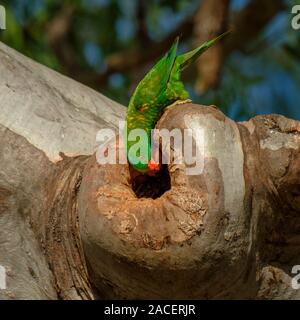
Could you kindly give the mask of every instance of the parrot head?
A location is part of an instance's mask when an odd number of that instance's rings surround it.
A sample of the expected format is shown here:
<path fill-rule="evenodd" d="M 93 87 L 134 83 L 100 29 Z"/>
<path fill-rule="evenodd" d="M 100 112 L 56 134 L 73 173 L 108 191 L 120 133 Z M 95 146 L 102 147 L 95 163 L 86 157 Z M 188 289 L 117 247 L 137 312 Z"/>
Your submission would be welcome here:
<path fill-rule="evenodd" d="M 159 162 L 151 158 L 151 145 L 149 142 L 147 145 L 147 150 L 146 154 L 144 154 L 140 151 L 136 153 L 138 154 L 133 154 L 129 153 L 128 156 L 128 160 L 130 164 L 133 168 L 141 173 L 153 176 L 160 171 L 161 166 Z"/>
<path fill-rule="evenodd" d="M 160 164 L 156 162 L 152 159 L 146 163 L 144 163 L 142 159 L 140 159 L 142 160 L 135 164 L 131 164 L 134 169 L 142 173 L 152 176 L 156 175 L 156 173 L 160 171 Z"/>

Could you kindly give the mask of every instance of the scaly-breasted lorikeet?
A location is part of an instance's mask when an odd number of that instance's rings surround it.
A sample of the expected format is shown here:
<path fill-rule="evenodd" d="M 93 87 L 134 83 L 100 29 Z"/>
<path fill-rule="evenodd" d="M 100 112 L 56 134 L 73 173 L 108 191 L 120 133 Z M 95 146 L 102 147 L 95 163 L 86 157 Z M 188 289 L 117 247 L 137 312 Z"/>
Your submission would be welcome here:
<path fill-rule="evenodd" d="M 127 159 L 134 169 L 142 173 L 156 172 L 160 165 L 151 159 L 151 131 L 155 126 L 167 106 L 172 104 L 177 101 L 182 101 L 187 99 L 189 95 L 180 79 L 181 72 L 210 47 L 226 35 L 227 32 L 211 40 L 206 42 L 199 47 L 189 52 L 177 56 L 178 37 L 168 52 L 154 66 L 146 75 L 136 88 L 130 100 L 126 117 L 127 129 L 126 137 L 127 153 Z M 146 146 L 142 149 L 146 152 L 136 151 L 132 146 L 136 145 L 136 140 L 132 141 L 128 139 L 130 133 L 134 129 L 141 129 L 145 130 L 147 137 Z"/>

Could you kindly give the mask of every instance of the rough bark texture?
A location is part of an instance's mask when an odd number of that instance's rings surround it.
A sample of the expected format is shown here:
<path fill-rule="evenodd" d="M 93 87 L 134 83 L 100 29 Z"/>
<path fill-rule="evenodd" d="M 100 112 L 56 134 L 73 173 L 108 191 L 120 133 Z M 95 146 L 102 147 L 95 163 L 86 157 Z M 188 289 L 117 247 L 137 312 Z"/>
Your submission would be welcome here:
<path fill-rule="evenodd" d="M 90 298 L 91 296 L 78 230 L 76 196 L 80 183 L 82 166 L 86 160 L 86 155 L 93 154 L 96 144 L 96 134 L 99 129 L 106 127 L 117 127 L 119 119 L 124 118 L 125 108 L 84 86 L 36 63 L 0 43 L 0 104 L 1 108 L 0 119 L 0 140 L 1 144 L 0 159 L 0 264 L 7 269 L 7 290 L 0 290 L 0 298 L 22 299 L 27 298 L 38 299 L 55 298 L 74 299 Z"/>
<path fill-rule="evenodd" d="M 92 90 L 60 75 L 30 60 L 0 43 L 0 95 L 1 99 L 0 128 L 0 264 L 7 270 L 7 289 L 0 291 L 0 299 L 58 299 L 137 298 L 227 298 L 299 299 L 300 292 L 291 288 L 291 273 L 292 265 L 299 264 L 300 250 L 300 123 L 279 115 L 259 116 L 241 124 L 232 121 L 216 108 L 191 104 L 173 106 L 168 109 L 158 124 L 159 128 L 203 128 L 205 136 L 204 172 L 195 176 L 187 176 L 184 172 L 185 166 L 172 164 L 168 168 L 171 187 L 158 198 L 138 198 L 132 189 L 132 178 L 126 165 L 98 165 L 94 154 L 97 130 L 105 127 L 116 128 L 126 109 Z"/>

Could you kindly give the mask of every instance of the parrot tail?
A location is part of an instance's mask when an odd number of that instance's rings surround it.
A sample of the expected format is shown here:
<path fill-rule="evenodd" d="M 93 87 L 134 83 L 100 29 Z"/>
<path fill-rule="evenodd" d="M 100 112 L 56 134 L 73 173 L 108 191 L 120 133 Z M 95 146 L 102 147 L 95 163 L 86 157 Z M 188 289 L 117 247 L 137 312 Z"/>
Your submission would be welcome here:
<path fill-rule="evenodd" d="M 184 70 L 187 67 L 192 63 L 201 55 L 208 49 L 217 42 L 219 41 L 232 31 L 228 31 L 211 40 L 207 41 L 197 48 L 193 50 L 178 56 L 177 55 L 176 61 L 180 66 L 180 71 Z"/>

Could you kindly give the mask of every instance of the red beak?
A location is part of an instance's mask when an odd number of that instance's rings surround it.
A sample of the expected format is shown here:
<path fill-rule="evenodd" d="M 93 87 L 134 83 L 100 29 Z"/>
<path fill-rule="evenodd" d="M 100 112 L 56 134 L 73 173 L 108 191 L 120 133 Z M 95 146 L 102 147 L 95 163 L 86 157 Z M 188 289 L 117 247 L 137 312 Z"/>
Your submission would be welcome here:
<path fill-rule="evenodd" d="M 157 171 L 155 172 L 159 171 L 160 167 L 160 164 L 151 159 L 148 164 L 148 168 L 152 171 Z"/>

